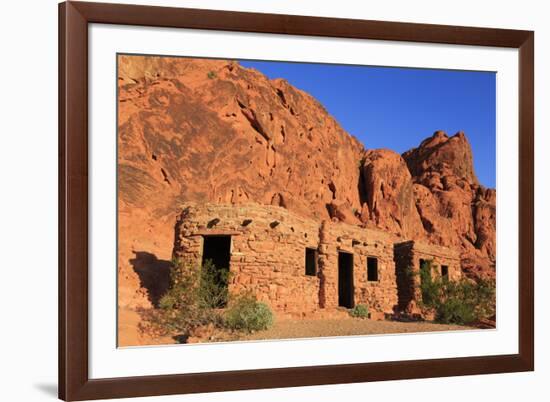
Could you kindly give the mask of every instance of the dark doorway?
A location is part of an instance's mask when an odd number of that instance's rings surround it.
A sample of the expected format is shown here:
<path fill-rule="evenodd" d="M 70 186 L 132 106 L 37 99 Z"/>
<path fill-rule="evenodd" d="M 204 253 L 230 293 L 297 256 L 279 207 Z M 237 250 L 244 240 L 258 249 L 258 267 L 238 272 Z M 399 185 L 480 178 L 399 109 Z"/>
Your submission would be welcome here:
<path fill-rule="evenodd" d="M 338 292 L 339 306 L 350 308 L 354 308 L 354 296 L 353 273 L 353 254 L 343 252 L 339 252 L 338 257 Z"/>
<path fill-rule="evenodd" d="M 212 279 L 220 294 L 219 300 L 216 304 L 220 307 L 223 307 L 226 303 L 226 297 L 224 297 L 227 292 L 228 282 L 228 275 L 230 267 L 231 236 L 204 236 L 203 247 L 203 254 L 202 259 L 203 273 L 208 274 L 208 277 Z M 206 272 L 203 270 L 208 269 L 213 271 Z M 208 260 L 211 264 L 207 264 Z"/>
<path fill-rule="evenodd" d="M 203 253 L 202 264 L 209 260 L 219 269 L 229 269 L 230 259 L 231 236 L 204 236 Z"/>

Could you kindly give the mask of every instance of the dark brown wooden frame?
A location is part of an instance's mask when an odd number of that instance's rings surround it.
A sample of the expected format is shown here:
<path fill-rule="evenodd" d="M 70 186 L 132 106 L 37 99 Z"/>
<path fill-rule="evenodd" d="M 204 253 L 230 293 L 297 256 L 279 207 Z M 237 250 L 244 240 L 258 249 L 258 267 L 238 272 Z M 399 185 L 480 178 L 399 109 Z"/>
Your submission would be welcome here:
<path fill-rule="evenodd" d="M 124 397 L 329 384 L 526 371 L 534 370 L 534 161 L 534 32 L 527 31 L 342 19 L 113 4 L 67 2 L 59 5 L 59 398 L 66 400 L 77 400 Z M 189 374 L 99 379 L 89 379 L 88 372 L 88 87 L 88 27 L 89 23 L 98 23 L 319 36 L 506 47 L 519 49 L 519 251 L 519 354 L 509 355 L 287 368 Z"/>

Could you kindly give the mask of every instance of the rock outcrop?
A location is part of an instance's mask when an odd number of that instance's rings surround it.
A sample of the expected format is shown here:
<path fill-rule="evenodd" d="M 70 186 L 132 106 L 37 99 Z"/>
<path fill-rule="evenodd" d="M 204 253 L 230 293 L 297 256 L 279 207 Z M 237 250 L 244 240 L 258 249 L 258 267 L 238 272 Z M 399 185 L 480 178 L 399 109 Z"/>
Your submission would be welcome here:
<path fill-rule="evenodd" d="M 462 268 L 469 277 L 494 277 L 495 272 L 496 232 L 496 191 L 480 185 L 474 171 L 471 147 L 464 133 L 460 132 L 449 138 L 444 132 L 438 131 L 429 138 L 423 141 L 418 148 L 407 151 L 402 155 L 408 166 L 413 178 L 413 189 L 416 207 L 428 239 L 435 244 L 461 249 Z"/>
<path fill-rule="evenodd" d="M 432 136 L 424 140 L 418 148 L 411 149 L 403 154 L 412 175 L 423 181 L 436 183 L 439 179 L 438 185 L 441 187 L 443 181 L 453 177 L 464 180 L 469 183 L 478 184 L 477 178 L 474 172 L 472 151 L 468 141 L 462 131 L 449 138 L 446 133 L 442 131 L 436 131 Z"/>
<path fill-rule="evenodd" d="M 425 236 L 420 217 L 415 206 L 412 177 L 403 158 L 398 154 L 392 151 L 384 149 L 366 151 L 362 164 L 362 177 L 363 190 L 366 202 L 361 215 L 363 222 L 382 229 L 399 236 L 411 239 L 417 239 Z"/>
<path fill-rule="evenodd" d="M 252 202 L 283 207 L 299 215 L 317 220 L 338 220 L 361 226 L 384 229 L 397 238 L 427 240 L 439 245 L 457 247 L 462 253 L 462 268 L 471 276 L 494 275 L 495 253 L 495 190 L 483 188 L 478 182 L 473 168 L 471 147 L 463 133 L 450 137 L 440 131 L 422 142 L 419 147 L 400 155 L 388 150 L 365 150 L 364 145 L 344 130 L 313 97 L 280 79 L 270 80 L 258 71 L 245 68 L 232 61 L 158 57 L 119 56 L 118 174 L 119 208 L 119 307 L 131 308 L 155 304 L 156 287 L 166 279 L 160 273 L 170 259 L 174 240 L 174 223 L 181 204 L 186 201 L 240 204 Z"/>

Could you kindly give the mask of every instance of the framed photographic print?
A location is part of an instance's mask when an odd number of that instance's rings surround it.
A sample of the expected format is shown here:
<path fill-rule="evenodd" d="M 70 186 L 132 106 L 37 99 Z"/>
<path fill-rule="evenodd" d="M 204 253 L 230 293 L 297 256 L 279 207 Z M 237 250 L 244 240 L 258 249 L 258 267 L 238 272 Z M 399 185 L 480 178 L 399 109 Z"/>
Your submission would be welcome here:
<path fill-rule="evenodd" d="M 525 371 L 534 370 L 533 307 L 533 189 L 534 32 L 525 31 L 112 4 L 65 2 L 59 7 L 59 126 L 59 389 L 62 400 L 76 400 Z"/>

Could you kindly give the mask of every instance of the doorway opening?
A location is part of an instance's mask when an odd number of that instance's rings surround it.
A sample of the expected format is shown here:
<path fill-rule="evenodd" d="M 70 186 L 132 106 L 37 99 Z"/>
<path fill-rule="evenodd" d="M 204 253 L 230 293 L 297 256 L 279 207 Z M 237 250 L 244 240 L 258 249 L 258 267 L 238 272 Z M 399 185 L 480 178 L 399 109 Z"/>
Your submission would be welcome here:
<path fill-rule="evenodd" d="M 231 236 L 204 236 L 203 241 L 202 268 L 203 278 L 207 278 L 215 288 L 212 292 L 214 307 L 223 307 L 227 304 L 228 284 L 228 280 L 230 268 L 231 242 Z"/>
<path fill-rule="evenodd" d="M 354 295 L 353 272 L 353 254 L 344 252 L 338 252 L 338 303 L 340 307 L 353 308 L 354 306 Z"/>

